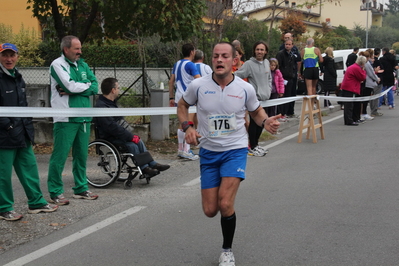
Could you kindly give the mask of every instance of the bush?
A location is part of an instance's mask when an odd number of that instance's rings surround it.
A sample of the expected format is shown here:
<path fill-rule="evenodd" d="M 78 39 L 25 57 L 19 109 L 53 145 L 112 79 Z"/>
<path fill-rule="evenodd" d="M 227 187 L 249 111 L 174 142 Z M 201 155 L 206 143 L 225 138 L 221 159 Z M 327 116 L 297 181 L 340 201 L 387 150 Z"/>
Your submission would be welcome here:
<path fill-rule="evenodd" d="M 92 45 L 85 45 L 83 48 L 83 52 L 82 56 L 89 65 L 94 67 L 107 67 L 111 66 L 124 67 L 140 67 L 141 64 L 138 52 L 137 45 L 106 45 L 102 46 Z"/>

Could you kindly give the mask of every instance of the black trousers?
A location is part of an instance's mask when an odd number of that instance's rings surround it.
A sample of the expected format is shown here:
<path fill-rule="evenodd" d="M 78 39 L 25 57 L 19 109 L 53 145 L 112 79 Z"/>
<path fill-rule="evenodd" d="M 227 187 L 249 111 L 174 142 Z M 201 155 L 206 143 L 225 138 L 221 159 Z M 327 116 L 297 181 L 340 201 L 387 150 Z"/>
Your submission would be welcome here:
<path fill-rule="evenodd" d="M 373 92 L 373 88 L 369 88 L 365 87 L 362 91 L 362 96 L 371 96 L 372 92 Z M 362 114 L 367 114 L 367 108 L 369 101 L 364 101 L 366 102 L 362 102 Z"/>
<path fill-rule="evenodd" d="M 250 122 L 248 128 L 248 133 L 250 148 L 252 149 L 259 145 L 258 144 L 259 138 L 263 130 L 263 128 L 257 125 L 255 121 L 253 120 L 251 116 L 250 117 Z M 265 112 L 266 111 L 265 109 L 267 108 L 264 108 Z"/>
<path fill-rule="evenodd" d="M 280 113 L 283 115 L 293 115 L 294 113 L 294 107 L 295 101 L 287 103 L 279 105 L 278 104 L 277 113 L 280 114 Z M 283 97 L 287 97 L 296 96 L 296 86 L 294 86 L 294 83 L 293 79 L 289 79 L 287 84 L 285 85 L 285 89 Z M 295 91 L 294 95 L 293 96 L 293 91 Z"/>
<path fill-rule="evenodd" d="M 345 125 L 348 125 L 359 120 L 360 120 L 361 106 L 361 102 L 346 102 L 345 100 L 344 105 L 344 121 Z M 354 96 L 354 94 L 356 98 L 361 96 L 350 91 L 342 90 L 342 96 L 345 97 L 350 98 Z"/>

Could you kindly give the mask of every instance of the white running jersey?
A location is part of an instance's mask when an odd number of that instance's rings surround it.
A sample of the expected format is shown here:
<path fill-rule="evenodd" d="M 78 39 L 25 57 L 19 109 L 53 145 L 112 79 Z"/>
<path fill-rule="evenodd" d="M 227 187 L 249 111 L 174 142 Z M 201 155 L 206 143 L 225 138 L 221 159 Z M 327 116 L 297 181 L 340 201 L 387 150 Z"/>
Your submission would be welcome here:
<path fill-rule="evenodd" d="M 202 77 L 212 73 L 212 70 L 210 66 L 204 63 L 200 62 L 201 63 L 195 63 L 196 66 L 198 71 L 201 76 Z"/>
<path fill-rule="evenodd" d="M 175 97 L 175 102 L 177 103 L 185 92 L 187 88 L 188 85 L 194 80 L 194 76 L 198 75 L 199 74 L 196 67 L 194 63 L 186 59 L 182 59 L 177 62 L 174 66 L 174 67 L 171 73 L 175 75 L 175 84 L 176 88 Z"/>
<path fill-rule="evenodd" d="M 248 146 L 248 141 L 247 132 L 245 126 L 245 111 L 247 110 L 251 112 L 256 110 L 260 105 L 255 90 L 252 85 L 235 76 L 233 80 L 222 90 L 220 86 L 213 80 L 213 75 L 207 75 L 191 82 L 182 98 L 189 104 L 189 105 L 197 105 L 198 131 L 201 136 L 200 143 L 200 147 L 213 151 L 220 152 L 235 149 L 244 148 Z"/>

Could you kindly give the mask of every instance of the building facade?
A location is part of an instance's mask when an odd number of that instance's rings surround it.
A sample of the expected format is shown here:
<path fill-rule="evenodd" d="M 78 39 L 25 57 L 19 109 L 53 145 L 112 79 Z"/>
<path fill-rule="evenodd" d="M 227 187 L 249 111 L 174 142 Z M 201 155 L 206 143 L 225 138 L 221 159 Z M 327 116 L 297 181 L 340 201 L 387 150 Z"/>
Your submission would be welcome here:
<path fill-rule="evenodd" d="M 37 18 L 33 17 L 33 13 L 31 9 L 27 9 L 28 3 L 27 5 L 27 0 L 1 0 L 0 19 L 0 23 L 7 25 L 12 27 L 12 30 L 15 34 L 19 32 L 22 26 L 26 29 L 34 29 L 41 36 L 41 28 L 39 22 Z"/>
<path fill-rule="evenodd" d="M 315 1 L 315 5 L 306 5 L 305 3 L 310 1 L 303 0 L 289 1 L 278 0 L 276 5 L 270 4 L 272 1 L 266 1 L 266 6 L 243 13 L 250 19 L 255 19 L 263 21 L 269 26 L 273 19 L 273 26 L 279 26 L 281 20 L 287 17 L 291 11 L 295 11 L 299 14 L 301 19 L 307 27 L 308 34 L 312 35 L 316 31 L 320 31 L 323 22 L 332 28 L 338 27 L 340 25 L 344 26 L 349 29 L 353 29 L 355 25 L 359 25 L 365 28 L 369 28 L 373 25 L 382 26 L 382 19 L 384 12 L 383 0 L 349 0 L 331 1 L 321 0 Z"/>

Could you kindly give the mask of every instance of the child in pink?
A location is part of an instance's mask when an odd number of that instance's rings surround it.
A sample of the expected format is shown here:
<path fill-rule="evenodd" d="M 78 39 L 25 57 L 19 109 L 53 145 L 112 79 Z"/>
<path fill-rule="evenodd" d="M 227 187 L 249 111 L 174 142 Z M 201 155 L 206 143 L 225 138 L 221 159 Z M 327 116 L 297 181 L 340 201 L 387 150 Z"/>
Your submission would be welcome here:
<path fill-rule="evenodd" d="M 277 68 L 279 68 L 279 65 L 277 59 L 273 58 L 272 58 L 268 61 L 270 61 L 270 67 L 272 79 L 272 88 L 271 95 L 269 99 L 275 99 L 283 96 L 285 88 L 284 84 L 284 80 L 281 71 Z M 276 114 L 277 110 L 277 106 L 266 107 L 266 111 L 269 117 L 277 115 Z"/>

